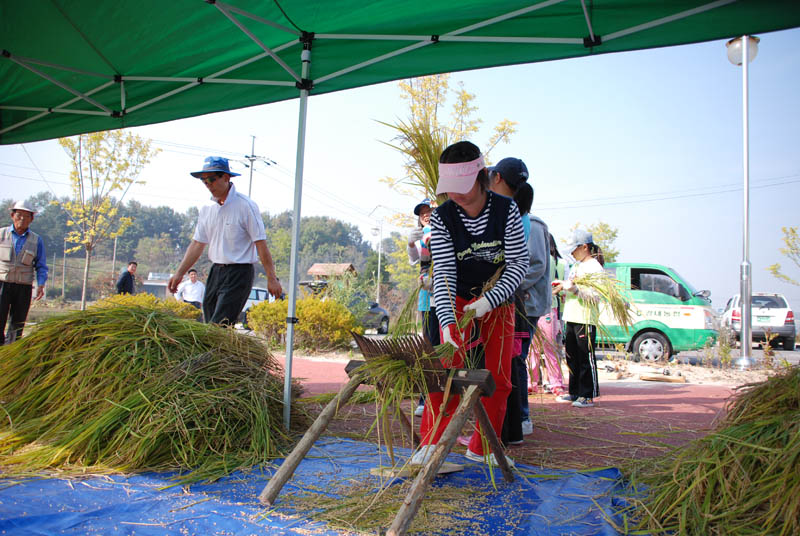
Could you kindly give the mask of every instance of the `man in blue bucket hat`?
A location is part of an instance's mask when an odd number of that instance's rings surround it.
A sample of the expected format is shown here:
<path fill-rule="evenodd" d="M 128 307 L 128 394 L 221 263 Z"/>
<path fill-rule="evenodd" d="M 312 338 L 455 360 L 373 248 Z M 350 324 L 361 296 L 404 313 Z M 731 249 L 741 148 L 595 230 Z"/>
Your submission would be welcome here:
<path fill-rule="evenodd" d="M 202 170 L 189 173 L 194 177 L 201 180 L 212 196 L 212 203 L 201 208 L 192 240 L 179 267 L 168 283 L 169 290 L 174 294 L 186 273 L 197 261 L 208 244 L 208 256 L 213 264 L 206 283 L 206 290 L 203 300 L 203 311 L 206 322 L 234 325 L 248 298 L 254 279 L 254 264 L 260 261 L 267 275 L 267 286 L 270 293 L 275 297 L 282 295 L 282 288 L 277 278 L 273 261 L 266 240 L 265 228 L 258 206 L 249 198 L 238 192 L 230 179 L 241 174 L 231 172 L 227 158 L 215 156 L 206 157 Z"/>

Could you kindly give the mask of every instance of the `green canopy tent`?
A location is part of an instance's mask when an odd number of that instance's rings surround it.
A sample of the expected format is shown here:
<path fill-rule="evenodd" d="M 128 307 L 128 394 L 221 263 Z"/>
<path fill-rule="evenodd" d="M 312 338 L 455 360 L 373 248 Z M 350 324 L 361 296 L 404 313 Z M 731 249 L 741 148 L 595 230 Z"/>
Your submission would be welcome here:
<path fill-rule="evenodd" d="M 288 424 L 297 277 L 297 259 L 305 137 L 307 96 L 421 75 L 691 43 L 800 26 L 800 4 L 795 0 L 474 0 L 228 0 L 124 0 L 116 2 L 89 0 L 29 0 L 0 2 L 0 144 L 22 143 L 93 131 L 149 124 L 300 97 L 286 358 L 285 420 Z"/>

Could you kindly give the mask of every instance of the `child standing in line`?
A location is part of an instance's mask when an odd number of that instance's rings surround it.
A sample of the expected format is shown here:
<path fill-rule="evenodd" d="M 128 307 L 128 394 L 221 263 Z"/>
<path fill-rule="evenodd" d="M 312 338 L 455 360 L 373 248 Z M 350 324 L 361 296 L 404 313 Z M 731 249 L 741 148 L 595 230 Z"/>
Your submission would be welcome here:
<path fill-rule="evenodd" d="M 576 228 L 567 249 L 576 261 L 576 265 L 571 269 L 569 278 L 565 280 L 553 280 L 552 285 L 554 294 L 565 291 L 566 297 L 564 308 L 566 357 L 569 370 L 569 393 L 559 396 L 556 400 L 560 402 L 571 402 L 574 407 L 585 408 L 594 406 L 593 399 L 598 396 L 599 390 L 595 356 L 596 330 L 590 311 L 585 302 L 598 299 L 596 293 L 591 289 L 580 286 L 574 282 L 586 274 L 602 272 L 604 262 L 601 249 L 594 243 L 591 233 Z"/>

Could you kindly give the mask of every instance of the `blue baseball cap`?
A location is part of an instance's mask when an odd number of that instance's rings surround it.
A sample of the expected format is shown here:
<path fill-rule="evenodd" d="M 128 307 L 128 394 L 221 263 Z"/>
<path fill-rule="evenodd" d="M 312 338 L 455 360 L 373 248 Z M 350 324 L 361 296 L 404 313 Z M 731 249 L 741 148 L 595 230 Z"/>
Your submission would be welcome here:
<path fill-rule="evenodd" d="M 430 198 L 426 198 L 423 200 L 415 206 L 414 211 L 414 215 L 419 216 L 420 212 L 424 206 L 425 207 L 431 208 L 432 204 Z"/>
<path fill-rule="evenodd" d="M 567 246 L 567 252 L 571 254 L 576 248 L 582 245 L 587 244 L 593 244 L 593 237 L 591 233 L 587 231 L 579 229 L 576 229 L 573 233 Z"/>
<path fill-rule="evenodd" d="M 498 173 L 505 182 L 512 188 L 516 190 L 524 183 L 528 181 L 529 177 L 528 169 L 523 161 L 518 158 L 509 157 L 501 160 L 494 166 L 489 169 L 490 173 Z"/>
<path fill-rule="evenodd" d="M 240 174 L 232 172 L 229 167 L 229 163 L 227 158 L 215 156 L 210 156 L 205 158 L 203 168 L 201 171 L 191 172 L 191 175 L 196 178 L 201 178 L 202 173 L 211 172 L 222 172 L 232 176 L 239 176 Z"/>

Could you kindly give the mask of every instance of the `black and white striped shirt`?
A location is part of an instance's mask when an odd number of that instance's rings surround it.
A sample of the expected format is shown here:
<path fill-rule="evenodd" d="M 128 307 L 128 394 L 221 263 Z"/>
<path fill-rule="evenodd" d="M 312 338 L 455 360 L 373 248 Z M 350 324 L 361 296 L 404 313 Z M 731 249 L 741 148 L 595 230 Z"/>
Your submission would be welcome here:
<path fill-rule="evenodd" d="M 431 217 L 430 224 L 432 229 L 431 242 L 431 251 L 434 267 L 434 302 L 442 329 L 455 322 L 455 305 L 457 266 L 452 239 L 438 212 L 434 211 Z M 501 276 L 493 288 L 486 292 L 485 296 L 493 308 L 506 301 L 520 284 L 528 268 L 528 255 L 522 223 L 517 205 L 512 201 L 510 205 L 504 239 L 505 268 Z M 493 195 L 499 195 L 489 193 L 486 205 L 475 219 L 471 218 L 456 204 L 457 212 L 469 234 L 478 237 L 485 231 L 488 223 Z"/>

